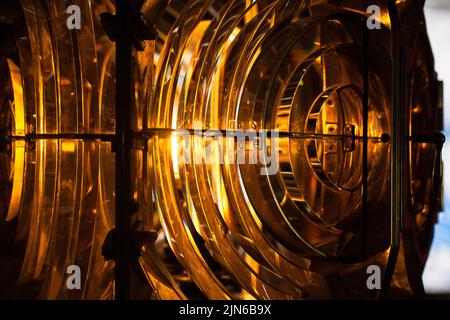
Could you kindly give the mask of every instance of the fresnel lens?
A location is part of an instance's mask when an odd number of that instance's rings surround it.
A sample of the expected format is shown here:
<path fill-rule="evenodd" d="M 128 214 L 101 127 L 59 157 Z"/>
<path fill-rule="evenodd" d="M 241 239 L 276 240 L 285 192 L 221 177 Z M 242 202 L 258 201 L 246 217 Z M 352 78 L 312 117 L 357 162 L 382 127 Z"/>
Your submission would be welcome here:
<path fill-rule="evenodd" d="M 131 112 L 132 147 L 128 150 L 131 198 L 130 229 L 132 236 L 131 297 L 158 299 L 290 299 L 369 298 L 374 296 L 367 281 L 372 266 L 378 267 L 392 297 L 423 293 L 421 278 L 440 204 L 441 174 L 441 95 L 423 17 L 423 0 L 373 1 L 370 12 L 365 1 L 311 0 L 246 1 L 146 1 L 132 1 L 146 27 L 154 25 L 155 39 L 132 42 L 131 77 L 132 81 Z M 0 296 L 51 299 L 101 299 L 114 297 L 114 256 L 106 253 L 114 251 L 115 199 L 121 196 L 114 188 L 118 123 L 115 96 L 116 55 L 116 34 L 110 23 L 117 8 L 110 0 L 80 0 L 72 2 L 81 8 L 81 30 L 67 29 L 67 4 L 61 0 L 23 0 L 1 5 L 0 31 L 4 35 L 0 49 L 1 122 L 0 165 L 0 265 L 5 271 L 5 281 L 0 281 Z M 71 290 L 66 284 L 68 266 L 80 266 L 82 290 Z"/>

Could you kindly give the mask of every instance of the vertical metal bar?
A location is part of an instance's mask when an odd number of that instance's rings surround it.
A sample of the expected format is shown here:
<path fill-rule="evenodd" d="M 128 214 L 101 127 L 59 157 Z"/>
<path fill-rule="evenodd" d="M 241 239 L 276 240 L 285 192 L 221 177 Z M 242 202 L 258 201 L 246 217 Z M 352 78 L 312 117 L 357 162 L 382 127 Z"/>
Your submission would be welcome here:
<path fill-rule="evenodd" d="M 391 128 L 392 132 L 391 147 L 391 215 L 390 242 L 390 251 L 382 288 L 381 298 L 387 298 L 397 259 L 400 248 L 400 241 L 402 217 L 404 199 L 403 188 L 403 169 L 405 138 L 404 128 L 405 129 L 406 114 L 403 110 L 403 99 L 402 76 L 403 70 L 402 61 L 401 32 L 400 23 L 396 6 L 394 0 L 388 0 L 388 8 L 391 20 L 392 34 L 392 81 L 391 104 Z"/>
<path fill-rule="evenodd" d="M 367 245 L 368 207 L 368 125 L 369 103 L 369 61 L 368 57 L 369 43 L 368 45 L 369 37 L 369 31 L 363 20 L 363 23 L 363 73 L 363 142 L 363 155 L 362 178 L 362 217 L 361 248 L 361 255 L 363 259 L 367 254 Z"/>
<path fill-rule="evenodd" d="M 131 125 L 131 96 L 132 92 L 131 75 L 131 38 L 132 33 L 131 10 L 131 1 L 127 0 L 116 0 L 116 32 L 117 36 L 116 43 L 116 137 L 115 145 L 116 159 L 115 206 L 115 228 L 116 230 L 114 242 L 116 252 L 115 269 L 115 296 L 116 300 L 129 300 L 130 264 L 130 254 L 129 250 L 130 238 L 130 217 L 129 213 L 130 203 L 130 152 L 132 144 Z"/>

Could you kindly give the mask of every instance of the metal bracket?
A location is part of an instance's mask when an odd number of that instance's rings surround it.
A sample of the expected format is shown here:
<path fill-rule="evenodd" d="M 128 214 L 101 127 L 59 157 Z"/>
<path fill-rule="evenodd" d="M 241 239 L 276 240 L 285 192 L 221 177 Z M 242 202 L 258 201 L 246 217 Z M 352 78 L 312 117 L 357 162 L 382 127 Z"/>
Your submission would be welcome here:
<path fill-rule="evenodd" d="M 157 37 L 157 32 L 153 26 L 148 22 L 140 12 L 143 5 L 144 1 L 135 0 L 131 2 L 131 13 L 130 20 L 132 24 L 132 38 L 131 40 L 133 45 L 137 51 L 143 51 L 145 48 L 145 40 L 155 40 Z M 118 32 L 116 28 L 117 25 L 116 20 L 116 16 L 110 13 L 105 12 L 105 13 L 100 14 L 101 23 L 106 33 L 111 41 L 116 42 L 118 37 Z"/>

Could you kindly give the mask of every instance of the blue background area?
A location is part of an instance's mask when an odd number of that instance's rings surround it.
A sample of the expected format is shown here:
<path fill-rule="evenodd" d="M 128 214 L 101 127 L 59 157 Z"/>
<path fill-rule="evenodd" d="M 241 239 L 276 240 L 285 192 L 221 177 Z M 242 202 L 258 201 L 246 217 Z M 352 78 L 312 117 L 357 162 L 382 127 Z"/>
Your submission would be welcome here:
<path fill-rule="evenodd" d="M 425 288 L 428 293 L 450 293 L 450 182 L 450 94 L 450 0 L 427 0 L 425 8 L 425 12 L 428 31 L 435 58 L 435 67 L 440 79 L 444 81 L 444 119 L 445 133 L 447 140 L 443 150 L 444 173 L 445 211 L 439 215 L 439 222 L 435 229 L 435 237 L 430 254 L 423 276 Z"/>

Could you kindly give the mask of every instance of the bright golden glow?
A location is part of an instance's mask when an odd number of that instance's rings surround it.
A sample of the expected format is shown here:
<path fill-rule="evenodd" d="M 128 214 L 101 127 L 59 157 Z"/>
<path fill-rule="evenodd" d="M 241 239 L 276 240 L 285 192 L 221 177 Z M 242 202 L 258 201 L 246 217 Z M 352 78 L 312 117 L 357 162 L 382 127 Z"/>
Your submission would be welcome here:
<path fill-rule="evenodd" d="M 13 168 L 13 182 L 10 202 L 6 221 L 10 221 L 18 215 L 21 201 L 24 177 L 25 155 L 25 143 L 22 141 L 16 141 L 13 146 L 14 153 L 13 154 L 14 161 Z M 11 60 L 7 59 L 14 95 L 14 102 L 12 106 L 12 112 L 14 119 L 13 135 L 21 136 L 25 136 L 25 111 L 23 95 L 22 79 L 19 67 Z"/>
<path fill-rule="evenodd" d="M 13 133 L 18 136 L 25 136 L 25 108 L 24 103 L 22 83 L 22 79 L 19 67 L 11 60 L 7 58 L 8 65 L 10 72 L 14 96 L 13 112 L 14 120 L 14 124 Z"/>
<path fill-rule="evenodd" d="M 130 187 L 130 216 L 133 240 L 144 238 L 141 255 L 132 269 L 142 284 L 152 290 L 151 299 L 304 299 L 341 298 L 344 291 L 352 298 L 371 298 L 365 286 L 367 265 L 378 264 L 385 270 L 390 253 L 391 168 L 391 102 L 393 65 L 390 16 L 384 7 L 381 15 L 382 31 L 370 33 L 369 42 L 364 44 L 367 13 L 362 2 L 348 1 L 345 7 L 325 1 L 264 1 L 242 0 L 223 1 L 193 0 L 183 3 L 188 10 L 178 11 L 178 1 L 172 1 L 156 26 L 160 38 L 146 41 L 142 51 L 133 50 L 133 93 L 131 106 L 115 106 L 116 67 L 114 43 L 109 40 L 98 16 L 102 12 L 114 13 L 114 0 L 79 0 L 83 7 L 83 28 L 69 35 L 65 27 L 66 3 L 61 0 L 20 0 L 20 22 L 26 25 L 26 33 L 17 39 L 17 56 L 7 60 L 12 86 L 7 89 L 13 116 L 6 129 L 5 159 L 11 163 L 10 196 L 6 221 L 16 223 L 14 249 L 23 259 L 18 267 L 17 287 L 33 284 L 38 299 L 112 299 L 114 289 L 113 260 L 105 261 L 101 249 L 108 249 L 107 234 L 115 229 L 115 145 L 91 136 L 95 134 L 113 134 L 123 119 L 115 119 L 115 107 L 130 108 L 133 146 L 130 150 Z M 431 229 L 436 207 L 437 167 L 426 159 L 438 159 L 438 149 L 427 141 L 409 143 L 408 185 L 404 189 L 411 196 L 404 212 L 410 251 L 401 251 L 402 264 L 396 272 L 394 284 L 402 290 L 419 280 L 404 271 L 410 267 L 419 274 L 428 249 L 418 247 Z M 429 135 L 437 132 L 431 85 L 436 80 L 425 36 L 420 28 L 401 40 L 408 44 L 405 71 L 405 112 L 409 112 L 408 135 Z M 82 290 L 71 291 L 65 285 L 67 266 L 76 264 L 83 270 Z M 146 0 L 142 8 L 142 16 L 154 18 L 154 6 L 162 3 Z M 148 291 L 132 287 L 133 294 L 149 298 Z M 407 254 L 418 259 L 404 259 Z"/>

